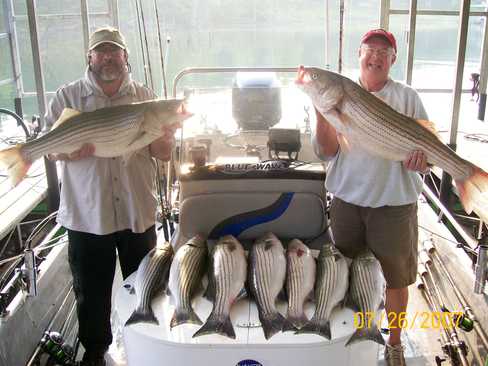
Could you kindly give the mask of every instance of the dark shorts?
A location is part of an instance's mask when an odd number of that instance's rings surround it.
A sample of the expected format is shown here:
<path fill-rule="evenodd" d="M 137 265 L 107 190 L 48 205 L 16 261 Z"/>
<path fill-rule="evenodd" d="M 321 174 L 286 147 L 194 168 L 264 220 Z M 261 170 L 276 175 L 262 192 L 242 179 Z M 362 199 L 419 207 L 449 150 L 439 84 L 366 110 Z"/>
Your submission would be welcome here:
<path fill-rule="evenodd" d="M 418 228 L 417 211 L 417 203 L 399 206 L 384 206 L 376 208 L 358 206 L 341 200 L 335 197 L 332 202 L 330 210 L 331 226 L 336 246 L 346 257 L 354 258 L 362 249 L 369 247 L 381 263 L 388 288 L 404 288 L 416 281 L 417 267 Z"/>

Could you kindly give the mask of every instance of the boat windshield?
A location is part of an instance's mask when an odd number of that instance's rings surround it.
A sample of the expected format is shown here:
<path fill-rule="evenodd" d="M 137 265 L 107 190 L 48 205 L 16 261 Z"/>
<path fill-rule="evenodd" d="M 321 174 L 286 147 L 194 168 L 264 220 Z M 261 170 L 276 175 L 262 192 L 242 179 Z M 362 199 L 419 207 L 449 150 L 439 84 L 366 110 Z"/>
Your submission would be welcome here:
<path fill-rule="evenodd" d="M 242 163 L 253 163 L 281 159 L 305 162 L 318 162 L 311 147 L 311 128 L 315 120 L 314 111 L 310 99 L 295 86 L 296 72 L 275 72 L 237 71 L 230 77 L 218 79 L 221 83 L 218 87 L 208 86 L 194 88 L 186 86 L 181 92 L 187 99 L 187 109 L 195 115 L 185 122 L 179 137 L 181 155 L 179 160 L 183 174 L 194 166 Z"/>

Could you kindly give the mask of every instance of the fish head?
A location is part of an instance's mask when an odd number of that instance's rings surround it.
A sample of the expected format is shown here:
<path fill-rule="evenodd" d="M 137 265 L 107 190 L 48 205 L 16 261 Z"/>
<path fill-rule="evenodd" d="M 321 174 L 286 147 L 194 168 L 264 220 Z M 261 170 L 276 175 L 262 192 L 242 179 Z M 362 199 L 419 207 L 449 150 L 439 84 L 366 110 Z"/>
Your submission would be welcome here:
<path fill-rule="evenodd" d="M 193 116 L 193 113 L 189 112 L 183 99 L 172 99 L 164 100 L 162 99 L 152 100 L 153 101 L 144 102 L 146 108 L 145 110 L 146 130 L 160 131 L 162 126 L 166 126 L 175 125 L 180 127 L 183 121 Z"/>
<path fill-rule="evenodd" d="M 340 255 L 340 253 L 333 243 L 331 243 L 330 242 L 322 245 L 319 256 L 322 257 L 328 257 Z"/>
<path fill-rule="evenodd" d="M 269 232 L 258 238 L 255 244 L 256 245 L 263 245 L 265 248 L 265 250 L 269 250 L 274 249 L 279 247 L 283 251 L 283 247 L 281 241 L 277 238 L 275 234 Z"/>
<path fill-rule="evenodd" d="M 309 254 L 310 250 L 301 240 L 297 239 L 294 239 L 288 244 L 287 251 L 288 256 L 296 256 L 300 258 L 304 255 Z"/>
<path fill-rule="evenodd" d="M 167 241 L 164 241 L 164 243 L 157 243 L 156 248 L 158 251 L 165 252 L 173 252 L 173 248 L 171 244 Z"/>
<path fill-rule="evenodd" d="M 189 241 L 185 244 L 189 246 L 202 248 L 206 248 L 206 244 L 207 245 L 205 236 L 202 234 L 197 234 L 189 240 Z"/>
<path fill-rule="evenodd" d="M 377 260 L 374 254 L 371 250 L 367 249 L 363 250 L 355 257 L 355 260 L 360 261 L 375 261 Z"/>
<path fill-rule="evenodd" d="M 242 246 L 238 240 L 232 235 L 224 235 L 226 236 L 220 238 L 217 243 L 216 245 L 226 245 L 230 251 L 239 250 L 243 250 Z"/>
<path fill-rule="evenodd" d="M 333 72 L 318 68 L 300 66 L 298 70 L 297 78 L 295 82 L 299 89 L 300 89 L 311 98 L 313 104 L 320 112 L 325 113 L 331 109 L 335 108 L 342 100 L 344 93 L 342 83 L 343 76 Z"/>

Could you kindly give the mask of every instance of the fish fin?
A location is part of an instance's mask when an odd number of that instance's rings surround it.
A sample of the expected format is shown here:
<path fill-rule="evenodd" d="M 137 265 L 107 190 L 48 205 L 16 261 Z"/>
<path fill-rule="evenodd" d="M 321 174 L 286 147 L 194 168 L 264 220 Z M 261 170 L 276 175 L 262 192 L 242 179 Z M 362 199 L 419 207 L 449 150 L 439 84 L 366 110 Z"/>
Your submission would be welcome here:
<path fill-rule="evenodd" d="M 242 289 L 241 289 L 236 297 L 234 302 L 236 302 L 247 297 L 248 297 L 248 292 L 245 286 L 244 285 Z"/>
<path fill-rule="evenodd" d="M 313 288 L 306 297 L 305 300 L 305 301 L 309 301 L 313 303 L 315 303 L 315 292 Z"/>
<path fill-rule="evenodd" d="M 61 114 L 57 120 L 54 123 L 51 128 L 52 131 L 68 120 L 76 116 L 81 114 L 82 112 L 79 111 L 74 109 L 68 108 L 64 108 Z"/>
<path fill-rule="evenodd" d="M 353 302 L 351 296 L 348 294 L 347 293 L 343 300 L 343 305 L 348 308 L 355 312 L 360 312 L 360 310 L 358 306 Z"/>
<path fill-rule="evenodd" d="M 483 193 L 488 192 L 488 173 L 476 166 L 472 164 L 472 173 L 467 179 L 463 180 L 455 180 L 455 183 L 460 195 L 460 199 L 466 212 L 469 214 L 472 212 L 476 202 L 483 201 Z M 484 208 L 488 210 L 488 207 Z"/>
<path fill-rule="evenodd" d="M 358 328 L 351 336 L 346 343 L 345 346 L 348 346 L 361 341 L 370 340 L 382 345 L 386 344 L 385 343 L 384 339 L 380 331 L 374 322 L 373 322 L 370 327 Z"/>
<path fill-rule="evenodd" d="M 187 323 L 199 325 L 202 325 L 202 322 L 198 316 L 194 311 L 192 308 L 185 308 L 179 309 L 177 308 L 174 313 L 170 323 L 170 328 L 172 328 L 178 325 L 184 324 Z"/>
<path fill-rule="evenodd" d="M 267 314 L 262 316 L 260 310 L 259 314 L 259 318 L 261 322 L 261 325 L 263 329 L 264 335 L 267 340 L 269 339 L 278 332 L 282 330 L 284 321 L 285 321 L 284 317 L 277 311 L 274 313 Z"/>
<path fill-rule="evenodd" d="M 382 298 L 380 303 L 378 307 L 378 311 L 381 310 L 385 309 L 385 300 L 386 299 Z"/>
<path fill-rule="evenodd" d="M 129 294 L 131 295 L 135 295 L 136 293 L 135 289 L 132 285 L 129 290 Z"/>
<path fill-rule="evenodd" d="M 148 323 L 152 323 L 158 325 L 159 325 L 159 323 L 153 312 L 151 308 L 147 309 L 137 308 L 132 314 L 127 321 L 126 320 L 125 326 L 132 324 L 143 322 Z"/>
<path fill-rule="evenodd" d="M 299 334 L 310 333 L 319 335 L 329 340 L 331 339 L 330 321 L 322 322 L 320 322 L 313 318 L 295 333 Z"/>
<path fill-rule="evenodd" d="M 288 300 L 288 299 L 285 288 L 283 287 L 280 291 L 277 296 L 277 300 L 280 301 L 287 302 Z"/>
<path fill-rule="evenodd" d="M 345 135 L 341 134 L 342 133 L 337 133 L 337 140 L 340 146 L 341 150 L 347 153 L 351 151 L 351 145 Z"/>
<path fill-rule="evenodd" d="M 235 332 L 231 321 L 229 315 L 223 315 L 215 314 L 212 312 L 209 317 L 205 323 L 193 336 L 193 338 L 203 335 L 212 334 L 219 334 L 227 337 L 232 339 L 236 338 Z"/>
<path fill-rule="evenodd" d="M 288 331 L 297 331 L 303 327 L 303 326 L 309 322 L 309 321 L 304 313 L 300 314 L 302 315 L 292 316 L 288 316 L 285 320 L 283 326 L 283 332 Z"/>
<path fill-rule="evenodd" d="M 441 137 L 438 132 L 433 122 L 426 120 L 418 119 L 414 121 L 418 122 L 417 123 L 424 127 L 432 133 L 440 140 L 441 140 Z"/>
<path fill-rule="evenodd" d="M 20 144 L 13 147 L 5 149 L 0 152 L 0 165 L 3 169 L 7 170 L 12 186 L 16 186 L 23 180 L 32 164 L 32 162 L 25 158 L 21 151 L 22 145 Z"/>
<path fill-rule="evenodd" d="M 211 279 L 210 274 L 208 277 L 209 279 L 207 287 L 203 295 L 203 297 L 210 301 L 211 302 L 213 302 L 215 298 L 216 289 L 215 288 L 215 281 Z"/>

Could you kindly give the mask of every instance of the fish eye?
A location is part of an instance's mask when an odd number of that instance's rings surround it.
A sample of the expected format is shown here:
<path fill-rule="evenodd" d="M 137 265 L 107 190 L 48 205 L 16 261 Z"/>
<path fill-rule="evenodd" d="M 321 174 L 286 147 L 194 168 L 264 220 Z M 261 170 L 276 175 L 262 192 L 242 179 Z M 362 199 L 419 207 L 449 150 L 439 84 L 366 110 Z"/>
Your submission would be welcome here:
<path fill-rule="evenodd" d="M 315 73 L 314 72 L 311 76 L 312 80 L 314 80 L 318 79 L 318 75 Z"/>

